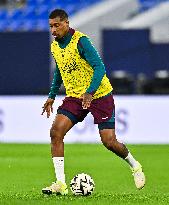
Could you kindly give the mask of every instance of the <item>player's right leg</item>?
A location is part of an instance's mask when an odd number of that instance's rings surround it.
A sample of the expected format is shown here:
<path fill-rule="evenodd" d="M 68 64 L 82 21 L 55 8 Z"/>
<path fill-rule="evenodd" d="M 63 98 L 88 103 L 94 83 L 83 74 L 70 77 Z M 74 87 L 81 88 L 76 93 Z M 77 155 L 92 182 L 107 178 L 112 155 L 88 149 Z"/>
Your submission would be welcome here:
<path fill-rule="evenodd" d="M 74 124 L 70 118 L 63 114 L 57 114 L 55 119 L 53 123 L 50 131 L 51 143 L 51 152 L 54 166 L 55 170 L 56 178 L 57 181 L 53 183 L 49 186 L 42 189 L 42 193 L 47 194 L 57 194 L 66 195 L 68 192 L 67 186 L 65 182 L 64 165 L 64 137 L 68 131 L 72 128 Z"/>
<path fill-rule="evenodd" d="M 65 184 L 64 163 L 64 137 L 69 130 L 77 123 L 83 120 L 88 113 L 90 111 L 82 109 L 82 101 L 79 99 L 71 97 L 66 97 L 64 100 L 62 105 L 58 107 L 57 115 L 50 131 L 51 143 L 51 150 L 55 171 L 57 181 L 50 186 L 43 189 L 42 190 L 43 193 L 46 194 L 59 193 L 63 195 L 67 194 L 68 192 L 67 185 Z"/>

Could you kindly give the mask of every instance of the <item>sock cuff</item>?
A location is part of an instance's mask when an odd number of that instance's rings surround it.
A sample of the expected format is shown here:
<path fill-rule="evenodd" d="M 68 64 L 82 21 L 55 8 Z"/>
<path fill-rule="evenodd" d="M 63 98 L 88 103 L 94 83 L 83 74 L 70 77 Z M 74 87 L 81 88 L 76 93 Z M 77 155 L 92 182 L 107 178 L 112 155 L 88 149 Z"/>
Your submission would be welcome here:
<path fill-rule="evenodd" d="M 131 153 L 129 152 L 126 158 L 125 159 L 125 160 L 131 157 L 132 157 Z"/>
<path fill-rule="evenodd" d="M 64 162 L 64 157 L 53 157 L 52 159 L 54 163 L 57 163 Z"/>

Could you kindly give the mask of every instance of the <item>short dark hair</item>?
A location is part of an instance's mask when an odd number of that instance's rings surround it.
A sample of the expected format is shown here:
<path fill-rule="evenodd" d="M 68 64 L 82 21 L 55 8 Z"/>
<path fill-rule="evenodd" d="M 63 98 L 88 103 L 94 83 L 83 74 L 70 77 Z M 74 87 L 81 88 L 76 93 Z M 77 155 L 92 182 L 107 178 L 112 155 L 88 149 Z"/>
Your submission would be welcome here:
<path fill-rule="evenodd" d="M 64 10 L 60 9 L 56 9 L 52 11 L 49 16 L 49 19 L 53 19 L 57 17 L 60 17 L 60 20 L 63 20 L 68 19 L 68 15 Z"/>

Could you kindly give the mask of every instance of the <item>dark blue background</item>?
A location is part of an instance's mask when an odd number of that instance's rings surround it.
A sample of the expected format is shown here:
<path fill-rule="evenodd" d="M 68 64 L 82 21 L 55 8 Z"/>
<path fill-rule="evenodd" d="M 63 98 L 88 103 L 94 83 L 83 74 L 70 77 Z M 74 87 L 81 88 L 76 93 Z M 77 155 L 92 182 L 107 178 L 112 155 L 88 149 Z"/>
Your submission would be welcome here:
<path fill-rule="evenodd" d="M 12 32 L 10 33 L 0 33 L 0 94 L 43 94 L 48 92 L 49 88 L 49 32 L 20 32 L 16 33 Z"/>
<path fill-rule="evenodd" d="M 143 73 L 147 74 L 147 76 L 151 78 L 156 70 L 163 69 L 169 69 L 169 44 L 154 44 L 150 42 L 150 31 L 147 29 L 134 29 L 130 30 L 103 30 L 103 48 L 104 62 L 110 75 L 111 70 L 125 70 L 130 73 L 135 75 L 135 76 L 139 73 Z"/>

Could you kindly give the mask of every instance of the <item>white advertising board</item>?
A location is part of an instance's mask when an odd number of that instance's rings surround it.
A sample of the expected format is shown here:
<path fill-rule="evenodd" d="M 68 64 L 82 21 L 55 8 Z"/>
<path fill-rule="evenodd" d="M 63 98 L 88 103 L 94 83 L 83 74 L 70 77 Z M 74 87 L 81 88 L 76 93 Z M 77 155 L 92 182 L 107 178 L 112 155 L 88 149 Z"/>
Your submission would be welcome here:
<path fill-rule="evenodd" d="M 162 143 L 169 143 L 169 96 L 159 97 L 161 96 L 115 96 L 116 114 L 116 135 L 119 140 L 125 143 L 149 143 L 153 144 Z M 57 108 L 62 102 L 64 96 L 56 98 L 54 105 L 54 114 L 48 119 L 44 116 L 41 115 L 43 104 L 48 96 L 38 96 L 34 97 L 28 96 L 21 96 L 6 97 L 0 96 L 0 142 L 32 143 L 50 143 L 50 138 L 49 133 L 51 125 L 56 113 Z M 78 142 L 81 143 L 91 143 L 100 142 L 97 126 L 93 124 L 93 118 L 91 114 L 89 114 L 82 123 L 79 123 L 72 128 L 67 134 L 65 138 L 65 142 L 70 143 Z"/>

